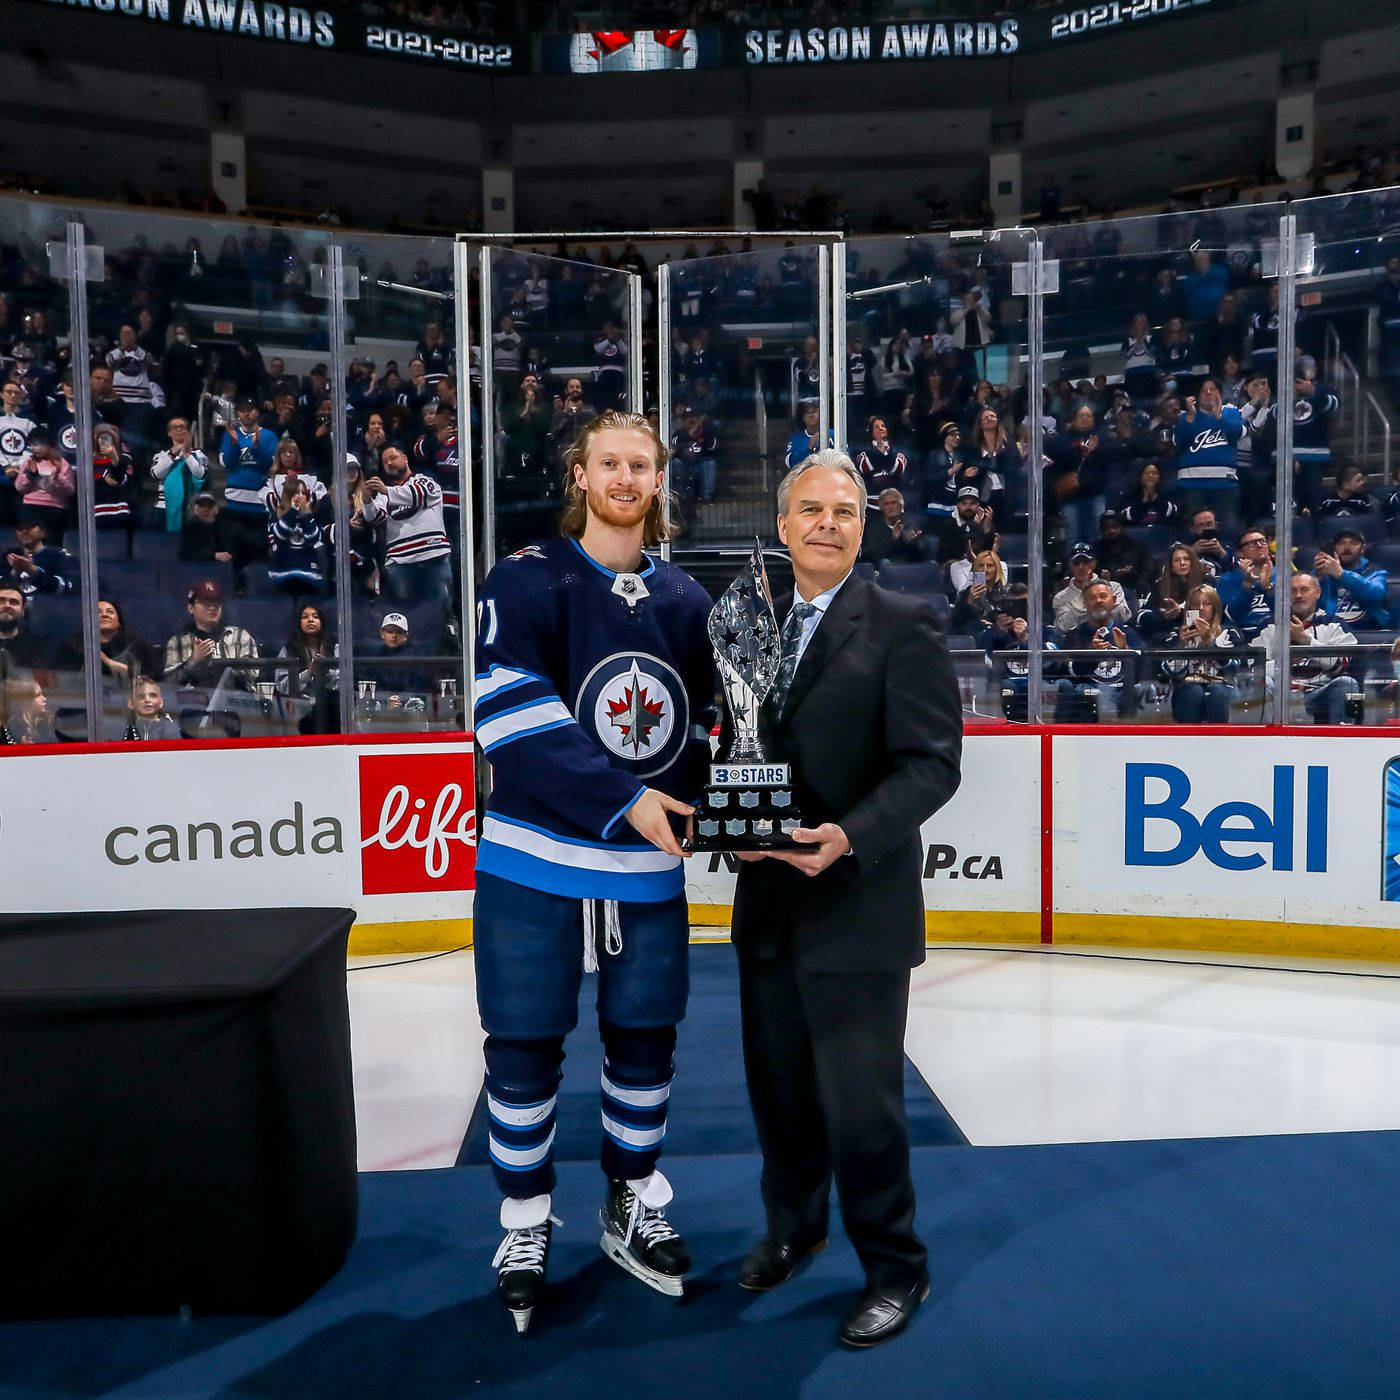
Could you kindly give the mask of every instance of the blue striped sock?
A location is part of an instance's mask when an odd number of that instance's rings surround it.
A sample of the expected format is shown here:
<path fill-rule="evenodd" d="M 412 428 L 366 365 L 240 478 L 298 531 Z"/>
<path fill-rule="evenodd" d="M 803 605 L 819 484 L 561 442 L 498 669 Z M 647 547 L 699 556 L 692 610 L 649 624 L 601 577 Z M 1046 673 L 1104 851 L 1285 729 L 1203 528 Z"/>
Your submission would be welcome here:
<path fill-rule="evenodd" d="M 601 1111 L 604 1133 L 602 1155 L 603 1171 L 612 1179 L 633 1180 L 649 1176 L 659 1157 L 666 1129 L 667 1110 L 672 1075 L 667 1064 L 664 1078 L 659 1077 L 654 1066 L 640 1074 L 605 1057 L 601 1082 Z"/>

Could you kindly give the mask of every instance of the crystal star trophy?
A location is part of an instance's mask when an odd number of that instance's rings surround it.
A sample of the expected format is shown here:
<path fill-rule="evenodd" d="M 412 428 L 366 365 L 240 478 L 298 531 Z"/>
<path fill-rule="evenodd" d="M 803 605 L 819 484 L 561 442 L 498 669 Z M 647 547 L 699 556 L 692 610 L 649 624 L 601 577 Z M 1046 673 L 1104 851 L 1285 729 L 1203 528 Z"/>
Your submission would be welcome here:
<path fill-rule="evenodd" d="M 765 850 L 799 847 L 792 834 L 803 822 L 794 802 L 790 764 L 770 762 L 765 754 L 760 729 L 761 709 L 775 682 L 781 661 L 781 639 L 760 545 L 757 540 L 747 566 L 719 599 L 709 615 L 708 628 L 724 690 L 732 737 L 727 753 L 709 767 L 709 779 L 694 818 L 694 836 L 687 844 L 688 850 L 713 852 Z"/>

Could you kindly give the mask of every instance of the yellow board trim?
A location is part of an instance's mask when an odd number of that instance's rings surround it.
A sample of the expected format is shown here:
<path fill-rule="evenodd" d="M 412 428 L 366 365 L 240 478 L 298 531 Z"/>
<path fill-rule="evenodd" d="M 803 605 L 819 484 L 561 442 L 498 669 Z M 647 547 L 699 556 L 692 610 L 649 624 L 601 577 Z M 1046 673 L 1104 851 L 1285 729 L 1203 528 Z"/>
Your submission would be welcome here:
<path fill-rule="evenodd" d="M 1039 912 L 1006 912 L 925 910 L 926 941 L 931 943 L 972 941 L 995 943 L 1040 942 L 1040 919 Z M 732 905 L 691 903 L 690 910 L 691 926 L 729 927 L 732 917 Z"/>
<path fill-rule="evenodd" d="M 1041 916 L 1038 911 L 1030 912 L 925 910 L 926 943 L 957 942 L 1019 943 L 1040 943 Z"/>
<path fill-rule="evenodd" d="M 393 923 L 357 923 L 351 933 L 349 949 L 350 956 L 398 955 L 443 952 L 472 946 L 472 923 L 471 919 L 412 921 Z M 994 943 L 1039 942 L 1040 915 L 1036 913 L 990 913 L 959 911 L 925 911 L 926 940 L 931 943 L 972 941 Z M 695 938 L 696 928 L 729 928 L 733 907 L 726 904 L 690 904 L 693 941 L 712 942 L 714 936 Z"/>
<path fill-rule="evenodd" d="M 1084 944 L 1226 953 L 1252 953 L 1312 957 L 1400 961 L 1400 929 L 1260 921 L 1177 918 L 1123 914 L 1097 915 L 1058 913 L 1054 916 L 1053 935 L 1055 944 Z"/>
<path fill-rule="evenodd" d="M 355 924 L 350 935 L 348 951 L 350 956 L 444 952 L 472 946 L 472 919 L 454 919 Z"/>

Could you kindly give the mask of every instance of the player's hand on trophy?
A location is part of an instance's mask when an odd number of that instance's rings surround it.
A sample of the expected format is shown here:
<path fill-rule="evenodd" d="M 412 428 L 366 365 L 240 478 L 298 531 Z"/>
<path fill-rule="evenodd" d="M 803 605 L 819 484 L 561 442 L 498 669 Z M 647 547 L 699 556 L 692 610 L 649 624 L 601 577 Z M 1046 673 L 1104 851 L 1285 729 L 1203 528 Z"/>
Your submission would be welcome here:
<path fill-rule="evenodd" d="M 676 856 L 686 856 L 670 825 L 668 814 L 673 813 L 687 817 L 692 817 L 695 808 L 655 789 L 646 788 L 626 814 L 626 820 L 645 840 L 665 853 Z"/>
<path fill-rule="evenodd" d="M 824 823 L 815 828 L 800 827 L 792 832 L 792 839 L 799 844 L 799 849 L 776 849 L 769 853 L 771 858 L 782 860 L 794 866 L 809 876 L 816 876 L 851 850 L 851 844 L 844 830 L 836 823 Z"/>

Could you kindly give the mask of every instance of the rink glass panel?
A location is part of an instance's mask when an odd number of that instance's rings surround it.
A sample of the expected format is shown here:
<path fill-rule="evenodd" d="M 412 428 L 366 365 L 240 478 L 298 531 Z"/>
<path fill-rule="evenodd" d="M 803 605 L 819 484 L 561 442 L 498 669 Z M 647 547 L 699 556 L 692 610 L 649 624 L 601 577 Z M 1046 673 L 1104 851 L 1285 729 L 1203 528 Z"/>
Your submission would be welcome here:
<path fill-rule="evenodd" d="M 793 242 L 707 257 L 685 255 L 668 266 L 670 343 L 662 349 L 661 371 L 667 382 L 670 420 L 664 427 L 673 452 L 672 480 L 677 530 L 674 557 L 695 572 L 734 575 L 758 536 L 766 546 L 776 546 L 776 487 L 787 468 L 791 438 L 801 429 L 807 405 L 829 419 L 830 351 L 824 328 L 818 246 Z M 809 442 L 820 446 L 819 432 Z"/>
<path fill-rule="evenodd" d="M 351 479 L 349 640 L 353 661 L 353 727 L 359 733 L 454 731 L 465 727 L 460 584 L 464 544 L 460 513 L 467 508 L 470 469 L 464 445 L 481 441 L 472 417 L 479 405 L 470 403 L 464 416 L 458 394 L 453 242 L 445 239 L 356 234 L 343 240 L 346 280 L 343 357 L 346 377 L 346 436 L 349 478 L 357 462 L 362 478 L 385 477 L 380 459 L 388 448 L 403 450 L 413 471 L 437 481 L 443 492 L 450 576 L 438 566 L 439 580 L 404 582 L 387 561 L 384 523 L 367 532 L 363 521 L 362 496 Z M 394 612 L 408 620 L 408 638 L 399 645 L 398 629 L 384 630 L 383 619 Z"/>
<path fill-rule="evenodd" d="M 1295 336 L 1302 366 L 1318 388 L 1305 395 L 1301 381 L 1295 380 L 1294 470 L 1300 496 L 1311 498 L 1313 510 L 1295 515 L 1293 536 L 1296 567 L 1327 576 L 1338 530 L 1355 528 L 1365 540 L 1362 571 L 1378 582 L 1381 569 L 1386 573 L 1384 612 L 1355 615 L 1356 602 L 1343 602 L 1339 615 L 1353 627 L 1359 645 L 1343 658 L 1354 689 L 1349 718 L 1369 725 L 1394 723 L 1399 713 L 1394 642 L 1400 623 L 1400 536 L 1394 520 L 1397 462 L 1390 434 L 1400 402 L 1400 263 L 1392 273 L 1386 264 L 1400 257 L 1400 192 L 1390 188 L 1297 200 L 1291 205 L 1302 255 L 1297 283 Z M 1365 474 L 1364 496 L 1339 489 L 1338 477 L 1353 467 Z M 1290 721 L 1307 724 L 1314 719 L 1306 695 L 1291 695 Z M 1345 493 L 1347 516 L 1328 514 Z M 1337 407 L 1320 415 L 1333 396 Z M 1317 499 L 1334 504 L 1319 510 Z"/>
<path fill-rule="evenodd" d="M 844 297 L 837 303 L 835 438 L 862 470 L 873 498 L 883 489 L 900 491 L 904 515 L 895 532 L 873 499 L 868 513 L 863 567 L 887 586 L 928 597 L 944 618 L 967 719 L 1025 719 L 1025 652 L 998 654 L 990 630 L 998 617 L 1026 617 L 1029 610 L 1029 500 L 1026 443 L 1017 441 L 1031 387 L 1025 266 L 1033 234 L 1008 229 L 952 239 L 943 234 L 852 240 L 835 253 L 845 261 Z M 974 546 L 955 528 L 958 494 L 966 488 L 977 508 L 969 532 L 996 552 L 1004 577 L 989 576 L 981 593 L 968 592 Z M 975 448 L 978 424 L 985 426 L 992 451 L 982 460 Z"/>
<path fill-rule="evenodd" d="M 166 710 L 185 739 L 255 738 L 330 731 L 336 726 L 333 665 L 303 666 L 290 656 L 301 598 L 314 603 L 330 636 L 337 628 L 328 513 L 319 505 L 297 558 L 304 566 L 297 581 L 277 582 L 282 562 L 272 551 L 268 508 L 262 498 L 275 484 L 269 471 L 259 484 L 224 451 L 239 399 L 250 398 L 276 441 L 294 443 L 307 476 L 329 490 L 335 474 L 327 435 L 298 403 L 304 378 L 316 363 L 330 367 L 329 307 L 314 291 L 315 268 L 325 257 L 327 233 L 113 210 L 85 212 L 88 240 L 102 247 L 101 279 L 86 283 L 88 328 L 95 370 L 75 386 L 92 402 L 97 529 L 98 600 L 118 607 L 128 645 L 126 673 L 104 661 L 100 721 L 103 739 L 122 739 L 130 726 L 127 686 L 145 657 L 154 658 Z M 219 613 L 201 613 L 221 641 L 206 666 L 180 668 L 181 635 L 217 589 Z M 187 423 L 189 453 L 175 454 L 170 421 Z"/>
<path fill-rule="evenodd" d="M 7 380 L 17 371 L 25 383 L 13 411 L 0 404 L 0 414 L 8 419 L 0 429 L 0 455 L 7 477 L 0 491 L 0 534 L 7 557 L 2 572 L 23 591 L 22 603 L 11 594 L 6 598 L 3 630 L 17 632 L 13 641 L 0 643 L 0 720 L 10 743 L 81 742 L 88 737 L 82 621 L 90 573 L 77 568 L 77 498 L 67 495 L 67 479 L 53 494 L 67 503 L 59 508 L 34 507 L 29 500 L 33 488 L 55 472 L 47 460 L 26 473 L 31 454 L 29 423 L 52 440 L 48 399 L 69 359 L 70 313 L 68 282 L 63 280 L 67 221 L 76 211 L 35 201 L 0 198 L 0 362 Z M 60 588 L 14 556 L 29 553 L 17 532 L 17 525 L 42 523 L 49 545 L 68 548 L 74 556 L 60 572 L 66 580 Z M 75 439 L 70 431 L 60 446 L 70 466 L 76 464 Z M 31 490 L 19 490 L 22 478 Z"/>
<path fill-rule="evenodd" d="M 486 254 L 489 284 L 479 324 L 489 397 L 483 441 L 484 469 L 490 479 L 482 550 L 484 568 L 525 545 L 557 535 L 565 495 L 564 451 L 585 423 L 604 409 L 633 409 L 629 370 L 633 355 L 655 353 L 638 345 L 629 321 L 629 275 L 623 271 L 521 249 L 492 247 Z"/>
<path fill-rule="evenodd" d="M 1045 259 L 1057 265 L 1058 288 L 1044 298 L 1045 467 L 1044 478 L 1046 567 L 1041 586 L 1046 619 L 1062 636 L 1060 655 L 1046 652 L 1041 714 L 1045 720 L 1071 723 L 1260 722 L 1266 719 L 1263 654 L 1247 645 L 1259 620 L 1221 607 L 1223 625 L 1238 632 L 1236 647 L 1220 648 L 1187 615 L 1212 610 L 1213 600 L 1200 609 L 1169 579 L 1173 556 L 1207 588 L 1230 574 L 1241 533 L 1253 525 L 1273 536 L 1275 453 L 1246 435 L 1223 450 L 1236 475 L 1219 487 L 1178 472 L 1191 461 L 1176 425 L 1208 379 L 1220 382 L 1225 405 L 1245 402 L 1244 384 L 1253 370 L 1270 373 L 1277 330 L 1268 317 L 1269 288 L 1277 285 L 1276 252 L 1281 206 L 1262 204 L 1151 216 L 1087 221 L 1042 229 Z M 1117 655 L 1096 658 L 1093 635 L 1080 631 L 1075 649 L 1064 645 L 1084 611 L 1070 606 L 1074 554 L 1092 554 L 1092 571 L 1122 589 L 1122 604 L 1105 639 Z M 1122 521 L 1104 521 L 1106 510 L 1124 514 Z"/>

